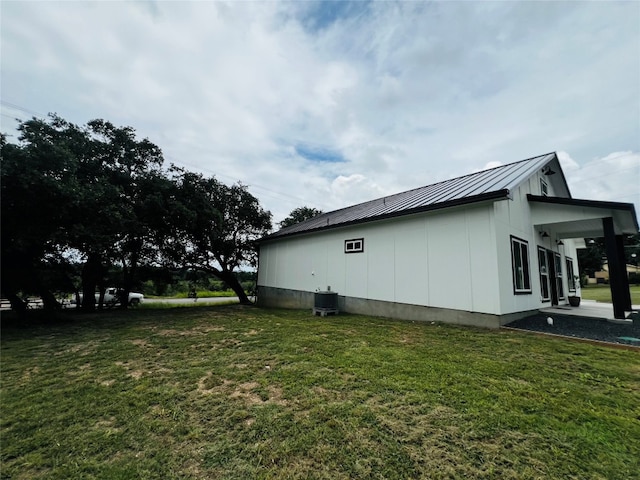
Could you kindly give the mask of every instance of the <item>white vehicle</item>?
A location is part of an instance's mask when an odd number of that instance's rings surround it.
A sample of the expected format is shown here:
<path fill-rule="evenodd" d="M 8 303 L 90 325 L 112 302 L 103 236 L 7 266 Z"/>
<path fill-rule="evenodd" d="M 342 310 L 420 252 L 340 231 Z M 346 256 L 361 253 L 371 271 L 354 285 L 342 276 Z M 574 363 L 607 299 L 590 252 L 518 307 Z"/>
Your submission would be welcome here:
<path fill-rule="evenodd" d="M 120 303 L 119 289 L 114 287 L 110 287 L 105 290 L 103 304 L 109 306 L 113 306 Z M 131 306 L 136 306 L 143 302 L 144 296 L 142 293 L 133 292 L 129 292 L 128 299 L 128 304 Z M 78 297 L 78 302 L 82 303 L 83 294 L 79 292 Z M 95 298 L 97 304 L 100 298 L 100 293 L 95 293 Z M 71 303 L 75 303 L 76 299 L 72 297 Z"/>

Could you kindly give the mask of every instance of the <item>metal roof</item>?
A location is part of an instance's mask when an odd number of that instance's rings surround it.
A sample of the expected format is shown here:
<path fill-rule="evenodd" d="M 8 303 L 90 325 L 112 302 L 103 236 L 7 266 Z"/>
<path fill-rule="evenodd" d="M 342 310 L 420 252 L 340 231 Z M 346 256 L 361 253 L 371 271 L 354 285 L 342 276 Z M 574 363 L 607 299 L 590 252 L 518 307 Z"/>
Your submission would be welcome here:
<path fill-rule="evenodd" d="M 280 230 L 265 237 L 261 240 L 268 240 L 293 235 L 388 218 L 483 201 L 509 198 L 510 192 L 528 178 L 537 170 L 542 168 L 557 157 L 554 151 L 547 154 L 485 170 L 400 193 L 384 197 L 323 214 Z"/>

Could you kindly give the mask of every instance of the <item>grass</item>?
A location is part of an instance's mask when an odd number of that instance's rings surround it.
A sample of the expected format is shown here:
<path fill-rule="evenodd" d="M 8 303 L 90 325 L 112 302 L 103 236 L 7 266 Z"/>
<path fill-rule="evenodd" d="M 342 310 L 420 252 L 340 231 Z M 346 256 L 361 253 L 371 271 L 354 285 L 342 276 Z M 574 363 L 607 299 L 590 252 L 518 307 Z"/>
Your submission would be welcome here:
<path fill-rule="evenodd" d="M 220 306 L 236 305 L 239 303 L 237 299 L 219 300 L 214 302 L 210 301 L 206 298 L 196 300 L 196 302 L 192 301 L 186 302 L 177 302 L 173 303 L 169 300 L 165 302 L 144 302 L 134 308 L 139 309 L 156 309 L 169 310 L 179 308 L 200 308 L 204 306 L 209 306 L 213 305 Z"/>
<path fill-rule="evenodd" d="M 33 479 L 99 478 L 104 479 L 154 478 L 173 479 L 299 478 L 312 479 L 387 478 L 496 478 L 505 479 L 576 478 L 627 479 L 640 477 L 640 365 L 638 353 L 513 332 L 495 331 L 349 315 L 321 318 L 304 311 L 263 310 L 250 307 L 228 306 L 162 310 L 109 311 L 101 314 L 77 315 L 57 324 L 3 329 L 0 418 L 2 478 Z"/>
<path fill-rule="evenodd" d="M 599 301 L 597 302 L 611 303 L 611 293 L 609 285 L 590 285 L 581 288 L 581 297 L 585 299 Z M 632 304 L 636 305 L 640 304 L 640 285 L 630 285 L 630 291 Z"/>
<path fill-rule="evenodd" d="M 232 290 L 217 291 L 205 290 L 197 290 L 197 298 L 202 299 L 202 298 L 221 297 L 235 297 L 237 294 Z M 171 296 L 171 298 L 176 298 L 181 299 L 190 298 L 188 292 L 179 292 Z M 152 295 L 146 295 L 146 297 L 156 299 L 162 299 L 167 297 L 162 296 Z"/>

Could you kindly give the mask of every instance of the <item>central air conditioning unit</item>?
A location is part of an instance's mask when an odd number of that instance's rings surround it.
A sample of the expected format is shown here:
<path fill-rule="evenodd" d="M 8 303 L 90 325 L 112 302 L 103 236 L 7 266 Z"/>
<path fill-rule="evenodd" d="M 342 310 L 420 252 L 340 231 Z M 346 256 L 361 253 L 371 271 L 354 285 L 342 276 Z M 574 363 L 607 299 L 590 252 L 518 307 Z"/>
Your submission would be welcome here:
<path fill-rule="evenodd" d="M 325 316 L 329 314 L 338 314 L 338 296 L 337 292 L 332 292 L 329 285 L 326 291 L 317 291 L 314 295 L 314 301 L 313 314 L 318 315 Z"/>

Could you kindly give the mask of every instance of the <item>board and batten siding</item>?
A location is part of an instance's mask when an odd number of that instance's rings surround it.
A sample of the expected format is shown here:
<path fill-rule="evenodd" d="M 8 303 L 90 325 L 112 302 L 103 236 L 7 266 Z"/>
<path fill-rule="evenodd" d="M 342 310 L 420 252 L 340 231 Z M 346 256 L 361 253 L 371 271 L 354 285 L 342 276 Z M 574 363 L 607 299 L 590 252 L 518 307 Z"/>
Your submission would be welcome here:
<path fill-rule="evenodd" d="M 342 296 L 493 314 L 500 314 L 499 281 L 499 252 L 510 260 L 508 237 L 506 250 L 497 250 L 493 204 L 487 203 L 414 215 L 264 242 L 260 248 L 259 286 L 311 292 L 324 289 L 328 286 Z M 364 251 L 360 253 L 344 253 L 344 241 L 356 238 L 364 238 Z"/>
<path fill-rule="evenodd" d="M 560 247 L 555 243 L 555 238 L 551 230 L 548 238 L 541 237 L 532 214 L 531 206 L 526 198 L 528 193 L 540 195 L 540 174 L 532 176 L 528 181 L 512 191 L 512 201 L 499 201 L 494 203 L 494 210 L 495 228 L 498 252 L 504 252 L 498 256 L 498 272 L 500 280 L 499 293 L 501 314 L 506 314 L 538 309 L 545 306 L 550 306 L 550 302 L 542 300 L 538 260 L 538 246 L 549 249 L 560 254 L 562 259 L 563 277 L 563 287 L 566 295 L 569 283 L 566 273 L 566 257 L 570 257 L 574 263 L 574 271 L 578 272 L 576 247 L 574 241 L 570 239 L 563 239 L 564 246 Z M 528 242 L 531 289 L 531 293 L 515 295 L 513 291 L 513 282 L 511 250 L 511 235 Z M 552 182 L 548 182 L 549 196 L 554 195 Z"/>
<path fill-rule="evenodd" d="M 498 257 L 498 265 L 500 312 L 504 314 L 538 309 L 541 305 L 540 301 L 537 256 L 536 232 L 530 221 L 530 215 L 526 195 L 528 188 L 521 187 L 512 192 L 513 200 L 494 203 L 495 228 L 498 251 L 503 253 Z M 531 294 L 514 294 L 513 269 L 511 250 L 511 237 L 515 237 L 527 243 L 529 256 L 529 265 L 531 288 Z"/>

